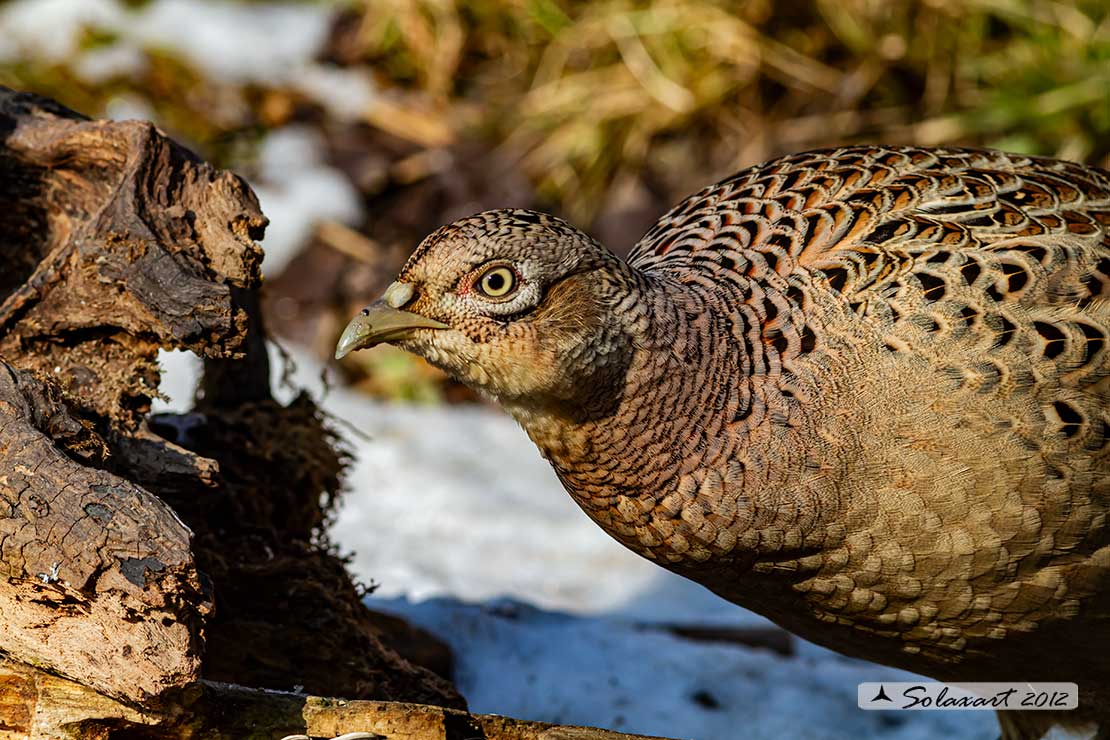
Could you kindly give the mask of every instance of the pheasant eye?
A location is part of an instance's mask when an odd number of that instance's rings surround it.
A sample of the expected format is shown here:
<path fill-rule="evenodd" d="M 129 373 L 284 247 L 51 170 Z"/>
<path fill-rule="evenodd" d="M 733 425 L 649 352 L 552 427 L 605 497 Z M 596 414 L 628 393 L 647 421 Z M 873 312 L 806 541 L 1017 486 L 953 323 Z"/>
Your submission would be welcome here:
<path fill-rule="evenodd" d="M 517 286 L 517 276 L 510 268 L 503 266 L 496 266 L 483 273 L 476 283 L 479 292 L 489 298 L 499 299 L 504 298 L 513 292 Z"/>

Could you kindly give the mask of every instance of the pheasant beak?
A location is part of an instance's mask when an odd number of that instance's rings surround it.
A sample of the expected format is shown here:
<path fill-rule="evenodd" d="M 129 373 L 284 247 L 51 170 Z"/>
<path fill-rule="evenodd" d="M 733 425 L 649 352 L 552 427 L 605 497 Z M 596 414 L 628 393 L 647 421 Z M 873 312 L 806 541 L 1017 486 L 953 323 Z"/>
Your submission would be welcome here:
<path fill-rule="evenodd" d="M 336 347 L 335 359 L 341 359 L 355 350 L 372 347 L 378 344 L 408 338 L 418 329 L 440 329 L 449 328 L 447 324 L 399 308 L 411 300 L 413 290 L 410 284 L 394 282 L 382 297 L 364 309 L 347 325 Z"/>

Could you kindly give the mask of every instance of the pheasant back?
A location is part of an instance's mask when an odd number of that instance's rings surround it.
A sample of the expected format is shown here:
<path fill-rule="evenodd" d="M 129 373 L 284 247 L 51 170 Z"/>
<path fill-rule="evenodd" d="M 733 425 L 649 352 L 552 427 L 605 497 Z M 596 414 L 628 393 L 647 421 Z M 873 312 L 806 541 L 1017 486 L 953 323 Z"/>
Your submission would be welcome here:
<path fill-rule="evenodd" d="M 629 263 L 646 275 L 681 282 L 725 321 L 739 379 L 737 393 L 716 401 L 726 448 L 686 485 L 700 490 L 672 512 L 656 508 L 642 521 L 649 543 L 675 536 L 709 555 L 702 570 L 665 549 L 655 552 L 734 601 L 749 605 L 815 641 L 857 655 L 950 679 L 1077 680 L 1105 713 L 1110 685 L 1110 455 L 1110 173 L 1069 163 L 986 151 L 859 147 L 799 154 L 752 168 L 689 197 L 659 221 L 634 248 Z M 718 504 L 731 476 L 755 505 Z M 702 358 L 699 373 L 712 375 L 724 351 Z M 714 522 L 698 530 L 689 521 Z"/>

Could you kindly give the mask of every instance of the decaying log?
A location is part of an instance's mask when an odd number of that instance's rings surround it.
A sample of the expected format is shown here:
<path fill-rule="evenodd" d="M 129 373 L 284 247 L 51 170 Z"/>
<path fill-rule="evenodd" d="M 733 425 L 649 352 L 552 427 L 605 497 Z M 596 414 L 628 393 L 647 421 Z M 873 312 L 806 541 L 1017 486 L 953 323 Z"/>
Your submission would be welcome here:
<path fill-rule="evenodd" d="M 341 562 L 319 538 L 328 502 L 338 493 L 342 456 L 316 406 L 305 396 L 285 407 L 272 399 L 257 293 L 264 219 L 251 190 L 240 178 L 205 164 L 147 123 L 92 121 L 42 98 L 0 88 L 0 652 L 150 712 L 172 690 L 203 678 L 358 698 L 399 699 L 462 707 L 463 701 L 448 680 L 403 659 L 387 647 Z M 159 383 L 157 353 L 162 348 L 188 349 L 206 359 L 206 376 L 196 413 L 147 416 Z"/>
<path fill-rule="evenodd" d="M 209 740 L 277 740 L 281 738 L 333 738 L 349 733 L 364 733 L 382 740 L 653 740 L 647 737 L 591 728 L 551 725 L 434 706 L 394 702 L 352 701 L 256 689 L 203 681 L 178 692 L 166 713 L 144 712 L 99 695 L 81 685 L 19 665 L 0 661 L 0 717 L 9 717 L 7 725 L 0 721 L 0 740 L 54 740 L 67 731 L 77 736 L 102 740 L 160 740 L 167 737 L 202 738 Z"/>
<path fill-rule="evenodd" d="M 0 648 L 18 658 L 60 672 L 108 694 L 133 701 L 147 701 L 163 691 L 198 679 L 204 619 L 213 597 L 196 568 L 187 527 L 164 502 L 127 475 L 128 464 L 155 466 L 173 453 L 182 459 L 186 476 L 203 483 L 206 465 L 188 451 L 155 444 L 165 454 L 127 457 L 127 435 L 136 433 L 158 383 L 156 353 L 160 347 L 183 347 L 208 355 L 234 357 L 242 346 L 247 314 L 232 301 L 232 289 L 258 284 L 260 251 L 254 241 L 266 224 L 249 189 L 238 177 L 214 170 L 146 124 L 94 122 L 34 96 L 0 90 L 0 357 L 0 636 Z"/>

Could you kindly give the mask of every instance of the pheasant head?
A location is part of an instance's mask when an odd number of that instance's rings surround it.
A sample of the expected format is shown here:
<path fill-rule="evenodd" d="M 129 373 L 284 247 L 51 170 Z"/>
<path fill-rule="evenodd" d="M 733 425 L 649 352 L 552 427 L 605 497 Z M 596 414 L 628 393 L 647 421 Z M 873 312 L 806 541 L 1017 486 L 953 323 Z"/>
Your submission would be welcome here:
<path fill-rule="evenodd" d="M 620 393 L 620 383 L 629 363 L 635 320 L 620 308 L 635 288 L 635 276 L 628 266 L 588 236 L 555 217 L 525 210 L 498 210 L 478 214 L 440 228 L 422 242 L 383 297 L 362 311 L 347 327 L 336 349 L 337 359 L 357 349 L 388 342 L 419 355 L 450 374 L 504 404 L 513 414 L 540 412 L 577 416 L 601 413 Z"/>

